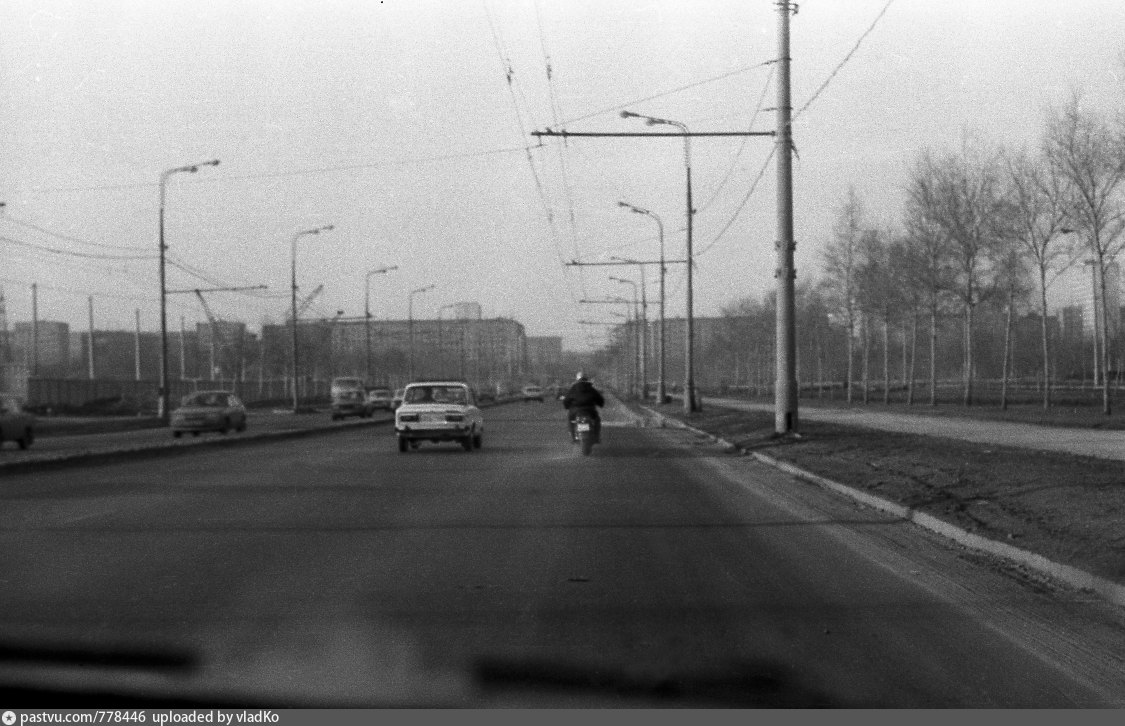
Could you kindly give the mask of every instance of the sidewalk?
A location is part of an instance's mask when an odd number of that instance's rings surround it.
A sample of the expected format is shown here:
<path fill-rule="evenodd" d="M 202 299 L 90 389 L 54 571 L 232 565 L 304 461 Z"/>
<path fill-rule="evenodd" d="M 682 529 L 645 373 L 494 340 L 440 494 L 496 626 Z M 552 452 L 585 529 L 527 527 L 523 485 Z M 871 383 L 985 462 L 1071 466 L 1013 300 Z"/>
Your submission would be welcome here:
<path fill-rule="evenodd" d="M 1040 426 L 1030 424 L 908 414 L 898 414 L 858 410 L 825 409 L 809 406 L 799 407 L 799 418 L 885 431 L 950 438 L 977 443 L 1011 446 L 1042 451 L 1052 451 L 1112 460 L 1125 461 L 1125 432 Z M 755 403 L 737 399 L 707 397 L 702 403 L 736 410 L 773 412 L 773 404 Z"/>

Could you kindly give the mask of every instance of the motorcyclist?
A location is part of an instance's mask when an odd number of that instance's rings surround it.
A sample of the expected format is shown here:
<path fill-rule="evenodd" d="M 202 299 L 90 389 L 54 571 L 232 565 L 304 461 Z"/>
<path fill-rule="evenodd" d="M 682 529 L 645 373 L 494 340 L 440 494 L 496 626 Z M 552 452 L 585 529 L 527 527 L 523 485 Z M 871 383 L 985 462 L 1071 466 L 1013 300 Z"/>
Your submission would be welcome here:
<path fill-rule="evenodd" d="M 583 371 L 578 371 L 575 383 L 569 388 L 562 401 L 564 406 L 568 411 L 568 424 L 572 439 L 574 434 L 574 419 L 579 414 L 585 414 L 592 420 L 594 428 L 594 442 L 600 442 L 600 434 L 601 422 L 597 407 L 604 407 L 605 403 L 603 396 L 592 384 Z"/>

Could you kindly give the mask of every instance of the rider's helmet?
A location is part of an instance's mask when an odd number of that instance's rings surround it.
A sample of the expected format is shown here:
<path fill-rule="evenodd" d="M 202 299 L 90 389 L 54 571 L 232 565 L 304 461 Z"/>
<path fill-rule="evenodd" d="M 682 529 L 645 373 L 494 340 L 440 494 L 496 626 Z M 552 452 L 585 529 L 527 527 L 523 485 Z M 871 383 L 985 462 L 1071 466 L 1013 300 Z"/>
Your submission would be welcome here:
<path fill-rule="evenodd" d="M 586 381 L 589 379 L 584 372 L 580 370 L 577 373 L 576 377 L 576 381 Z"/>

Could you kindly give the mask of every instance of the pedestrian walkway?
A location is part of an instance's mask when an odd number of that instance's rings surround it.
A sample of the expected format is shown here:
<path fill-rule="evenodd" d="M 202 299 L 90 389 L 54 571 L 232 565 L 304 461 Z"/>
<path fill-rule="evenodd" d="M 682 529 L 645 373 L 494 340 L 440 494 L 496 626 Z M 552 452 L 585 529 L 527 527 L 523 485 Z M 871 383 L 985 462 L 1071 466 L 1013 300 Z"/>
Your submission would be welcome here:
<path fill-rule="evenodd" d="M 1051 427 L 1012 422 L 988 421 L 976 419 L 889 413 L 856 409 L 823 409 L 809 406 L 799 408 L 799 418 L 878 430 L 949 438 L 979 443 L 1062 452 L 1105 459 L 1125 461 L 1125 431 L 1106 431 L 1090 429 Z M 746 411 L 774 411 L 773 404 L 756 403 L 735 399 L 709 397 L 702 400 L 705 404 Z"/>

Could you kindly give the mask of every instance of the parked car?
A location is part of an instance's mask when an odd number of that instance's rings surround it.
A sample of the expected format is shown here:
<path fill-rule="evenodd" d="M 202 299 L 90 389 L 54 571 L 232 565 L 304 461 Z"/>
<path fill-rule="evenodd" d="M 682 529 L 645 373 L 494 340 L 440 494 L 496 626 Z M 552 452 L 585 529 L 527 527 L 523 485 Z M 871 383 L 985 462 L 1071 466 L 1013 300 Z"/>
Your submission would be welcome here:
<path fill-rule="evenodd" d="M 442 442 L 459 442 L 466 451 L 482 448 L 484 423 L 480 409 L 476 405 L 472 391 L 467 383 L 455 381 L 413 382 L 405 387 L 402 405 L 395 412 L 395 432 L 399 452 L 405 452 L 409 449 L 417 449 L 421 441 Z"/>
<path fill-rule="evenodd" d="M 405 389 L 400 388 L 395 390 L 392 399 L 392 410 L 396 409 L 402 404 L 404 396 Z"/>
<path fill-rule="evenodd" d="M 183 397 L 180 406 L 172 412 L 170 425 L 174 437 L 179 438 L 184 432 L 190 432 L 194 436 L 198 436 L 201 432 L 214 431 L 225 434 L 232 429 L 239 432 L 245 431 L 247 427 L 247 417 L 246 408 L 236 395 L 229 391 L 221 390 L 208 390 L 193 393 Z"/>
<path fill-rule="evenodd" d="M 541 403 L 544 401 L 544 393 L 542 388 L 537 385 L 528 385 L 522 388 L 522 398 L 523 402 L 527 402 L 533 400 L 537 401 Z"/>
<path fill-rule="evenodd" d="M 362 389 L 345 389 L 337 391 L 332 395 L 331 410 L 332 420 L 338 420 L 350 416 L 357 416 L 363 418 L 370 417 L 374 407 L 369 402 L 365 393 Z"/>
<path fill-rule="evenodd" d="M 26 449 L 33 443 L 36 420 L 34 415 L 23 410 L 22 404 L 16 396 L 7 394 L 0 394 L 0 446 L 6 441 L 15 441 L 20 449 Z"/>
<path fill-rule="evenodd" d="M 393 411 L 395 407 L 394 394 L 390 389 L 384 388 L 374 388 L 367 392 L 367 399 L 373 410 L 382 410 Z"/>

